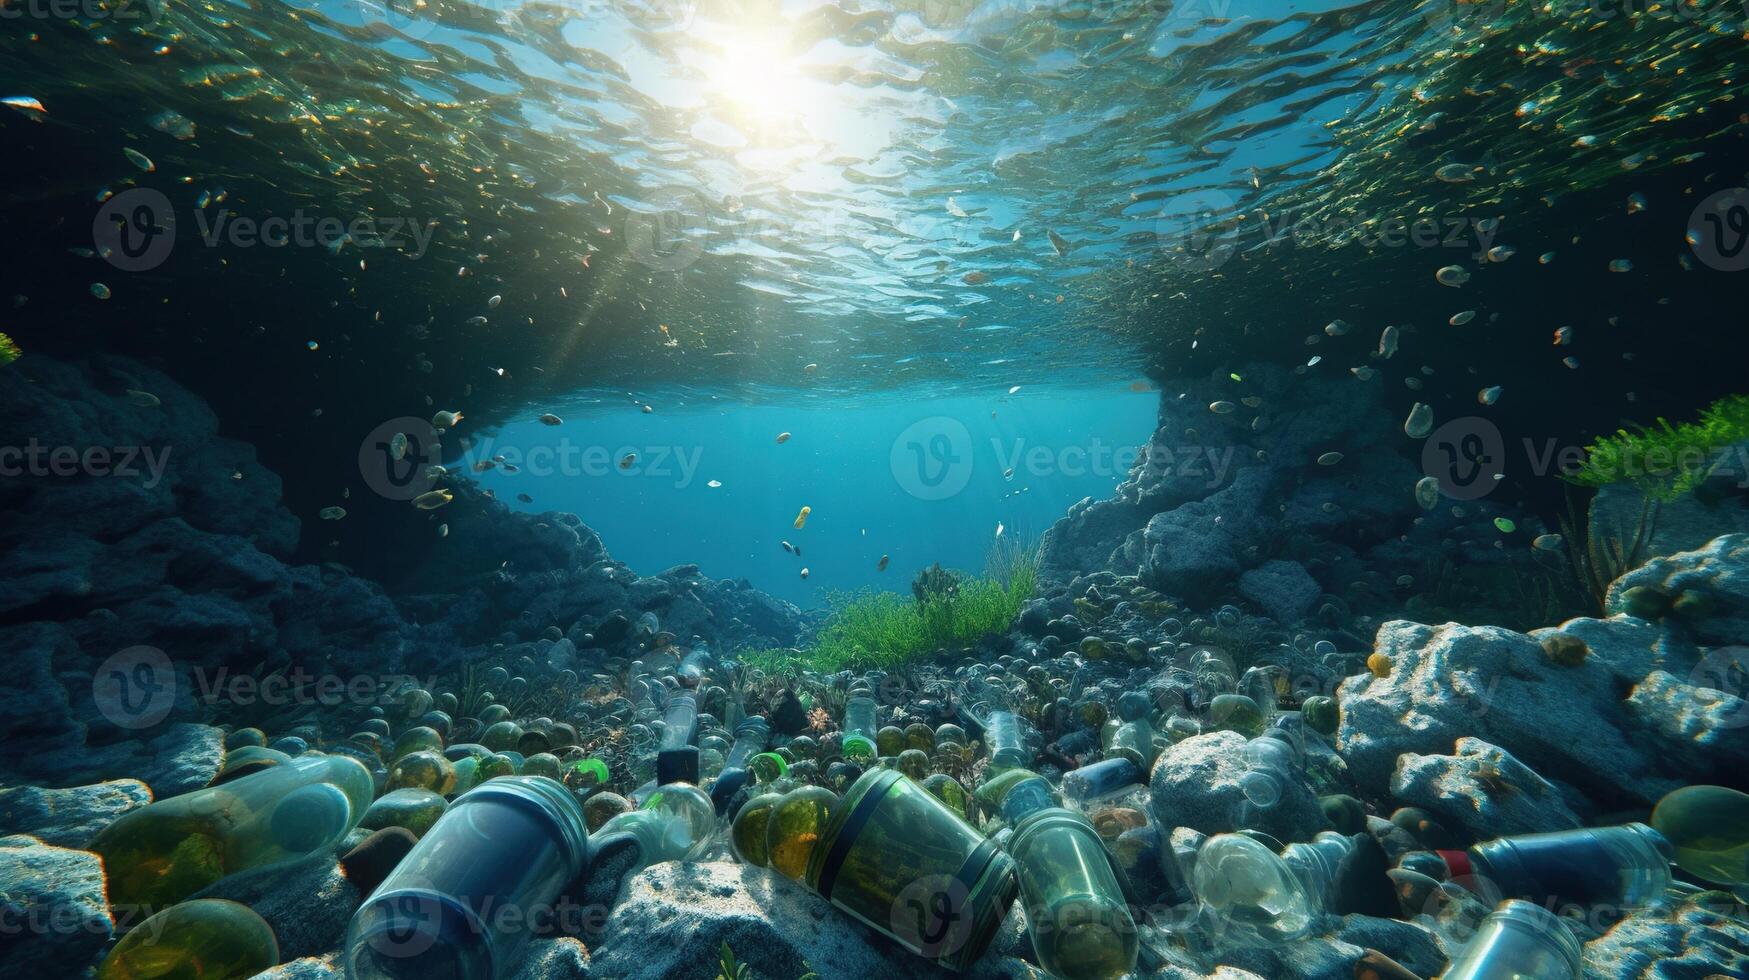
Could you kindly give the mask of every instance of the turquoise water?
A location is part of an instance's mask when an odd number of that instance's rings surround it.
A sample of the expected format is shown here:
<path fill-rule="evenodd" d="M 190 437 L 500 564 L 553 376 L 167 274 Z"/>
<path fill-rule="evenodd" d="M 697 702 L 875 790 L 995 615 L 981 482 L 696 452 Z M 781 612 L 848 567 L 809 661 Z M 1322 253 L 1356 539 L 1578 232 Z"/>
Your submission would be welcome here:
<path fill-rule="evenodd" d="M 464 466 L 501 456 L 516 472 L 501 465 L 480 474 L 480 482 L 516 510 L 569 511 L 585 517 L 615 557 L 648 574 L 677 564 L 698 563 L 715 577 L 745 577 L 756 587 L 810 608 L 822 605 L 830 592 L 874 588 L 907 591 L 914 570 L 938 562 L 950 568 L 980 572 L 1000 525 L 1003 534 L 1034 537 L 1082 497 L 1106 498 L 1123 479 L 1154 426 L 1158 392 L 1115 385 L 1107 389 L 998 388 L 980 395 L 863 398 L 853 406 L 824 401 L 749 406 L 683 392 L 617 393 L 554 407 L 563 427 L 518 420 L 471 441 Z M 792 526 L 801 506 L 812 508 L 803 529 Z"/>

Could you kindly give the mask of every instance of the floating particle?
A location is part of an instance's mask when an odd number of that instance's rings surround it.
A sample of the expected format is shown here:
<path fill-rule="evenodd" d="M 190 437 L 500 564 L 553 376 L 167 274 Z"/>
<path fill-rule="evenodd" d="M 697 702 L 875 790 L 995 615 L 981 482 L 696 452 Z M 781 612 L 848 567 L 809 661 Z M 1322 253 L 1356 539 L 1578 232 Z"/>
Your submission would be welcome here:
<path fill-rule="evenodd" d="M 1449 265 L 1436 270 L 1436 280 L 1442 285 L 1455 288 L 1460 287 L 1470 281 L 1471 275 L 1467 269 L 1459 265 Z"/>
<path fill-rule="evenodd" d="M 1331 451 L 1321 455 L 1316 459 L 1319 466 L 1332 466 L 1342 461 L 1344 454 L 1337 451 Z"/>
<path fill-rule="evenodd" d="M 625 470 L 629 470 L 636 460 L 636 452 L 631 452 L 622 457 L 619 462 L 620 469 Z"/>
<path fill-rule="evenodd" d="M 433 428 L 444 430 L 453 428 L 465 418 L 461 412 L 444 410 L 436 413 L 432 416 L 430 423 Z"/>
<path fill-rule="evenodd" d="M 151 127 L 172 136 L 174 139 L 186 141 L 194 138 L 196 134 L 196 125 L 186 117 L 172 110 L 166 110 L 149 119 Z"/>
<path fill-rule="evenodd" d="M 888 567 L 890 559 L 888 555 L 883 554 L 877 563 L 877 572 L 884 572 Z"/>
<path fill-rule="evenodd" d="M 154 172 L 156 168 L 152 160 L 140 152 L 130 147 L 123 150 L 124 155 L 132 165 L 144 172 Z"/>
<path fill-rule="evenodd" d="M 439 538 L 446 538 L 449 533 L 449 526 L 446 522 L 445 524 L 440 524 L 437 530 L 437 534 Z"/>
<path fill-rule="evenodd" d="M 810 374 L 816 373 L 819 367 L 818 363 L 810 363 L 805 365 L 803 369 L 805 373 Z"/>
<path fill-rule="evenodd" d="M 1243 380 L 1241 376 L 1237 373 L 1230 373 L 1229 378 L 1235 382 L 1242 382 Z"/>
<path fill-rule="evenodd" d="M 319 342 L 314 340 L 309 340 L 306 345 L 307 349 L 311 351 L 315 351 L 319 350 Z"/>
<path fill-rule="evenodd" d="M 1475 173 L 1482 168 L 1460 163 L 1453 163 L 1442 166 L 1435 171 L 1435 177 L 1441 181 L 1451 183 L 1461 183 L 1473 181 Z"/>
<path fill-rule="evenodd" d="M 1380 358 L 1388 359 L 1394 356 L 1398 349 L 1400 340 L 1400 331 L 1395 325 L 1388 325 L 1383 329 L 1377 350 L 1377 354 Z"/>
<path fill-rule="evenodd" d="M 1553 336 L 1553 344 L 1556 346 L 1567 346 L 1571 344 L 1574 336 L 1574 329 L 1570 326 L 1562 326 L 1555 330 Z"/>
<path fill-rule="evenodd" d="M 112 295 L 112 291 L 106 284 L 99 282 L 95 282 L 90 285 L 89 290 L 91 295 L 98 300 L 102 301 L 110 299 Z"/>
<path fill-rule="evenodd" d="M 1579 359 L 1574 356 L 1566 356 L 1562 361 L 1563 365 L 1570 369 L 1578 369 L 1580 365 Z"/>
<path fill-rule="evenodd" d="M 947 200 L 946 209 L 951 216 L 958 218 L 968 218 L 970 215 L 960 207 L 951 195 Z"/>
<path fill-rule="evenodd" d="M 1532 543 L 1533 548 L 1543 551 L 1558 551 L 1563 547 L 1564 541 L 1563 535 L 1552 533 L 1537 536 Z"/>
<path fill-rule="evenodd" d="M 1331 337 L 1339 337 L 1347 334 L 1352 329 L 1350 325 L 1339 319 L 1331 322 L 1325 326 L 1324 333 Z"/>
<path fill-rule="evenodd" d="M 1262 403 L 1262 398 L 1258 396 L 1247 396 L 1241 399 L 1241 403 L 1249 408 L 1258 408 Z"/>
<path fill-rule="evenodd" d="M 540 416 L 538 420 L 545 425 L 555 427 L 563 424 L 563 420 L 555 414 L 549 413 L 545 413 Z"/>
<path fill-rule="evenodd" d="M 502 302 L 502 295 L 492 295 L 487 301 L 488 309 L 496 309 Z"/>
<path fill-rule="evenodd" d="M 1406 387 L 1414 391 L 1419 391 L 1423 389 L 1425 383 L 1419 378 L 1410 376 L 1403 379 Z"/>
<path fill-rule="evenodd" d="M 719 488 L 723 485 L 719 480 L 712 479 L 712 480 L 707 481 L 707 487 L 714 489 Z"/>
<path fill-rule="evenodd" d="M 1015 472 L 1013 467 L 1006 468 L 1002 475 L 1004 480 L 1011 480 Z"/>
<path fill-rule="evenodd" d="M 1208 406 L 1209 410 L 1215 414 L 1222 415 L 1229 414 L 1235 411 L 1237 407 L 1233 402 L 1223 400 L 1213 402 Z"/>
<path fill-rule="evenodd" d="M 1492 247 L 1485 255 L 1489 261 L 1495 263 L 1501 263 L 1506 261 L 1513 257 L 1516 253 L 1516 249 L 1510 246 L 1501 245 Z"/>
<path fill-rule="evenodd" d="M 1556 253 L 1552 251 L 1546 252 L 1539 256 L 1538 263 L 1545 265 L 1551 264 L 1555 260 Z"/>
<path fill-rule="evenodd" d="M 337 506 L 329 506 L 321 509 L 318 516 L 323 520 L 332 521 L 338 521 L 347 517 L 347 512 L 344 508 Z"/>
<path fill-rule="evenodd" d="M 388 447 L 393 460 L 398 461 L 405 459 L 409 446 L 409 438 L 405 433 L 397 432 L 391 437 Z"/>
<path fill-rule="evenodd" d="M 1482 389 L 1478 394 L 1478 402 L 1485 406 L 1490 406 L 1496 403 L 1504 392 L 1502 386 L 1492 386 Z"/>
<path fill-rule="evenodd" d="M 159 407 L 161 403 L 158 397 L 147 391 L 132 389 L 127 389 L 126 394 L 131 404 L 137 407 L 146 408 L 154 408 Z"/>
<path fill-rule="evenodd" d="M 493 460 L 479 460 L 474 463 L 471 468 L 474 473 L 482 473 L 487 472 L 497 467 L 497 462 Z"/>
<path fill-rule="evenodd" d="M 527 493 L 519 493 L 517 496 L 517 500 L 524 503 L 530 504 L 533 502 L 533 498 Z"/>
<path fill-rule="evenodd" d="M 28 96 L 11 96 L 0 99 L 0 103 L 19 111 L 27 115 L 35 114 L 46 115 L 48 111 L 38 99 Z"/>
<path fill-rule="evenodd" d="M 1494 526 L 1504 534 L 1510 534 L 1516 532 L 1516 523 L 1505 517 L 1498 517 L 1493 520 Z"/>
<path fill-rule="evenodd" d="M 800 509 L 797 516 L 794 521 L 793 525 L 795 529 L 803 529 L 811 513 L 811 506 L 804 505 Z"/>
<path fill-rule="evenodd" d="M 1414 496 L 1418 505 L 1424 510 L 1431 511 L 1438 505 L 1440 496 L 1440 487 L 1438 479 L 1432 476 L 1425 476 L 1417 482 L 1414 489 Z"/>
<path fill-rule="evenodd" d="M 1425 438 L 1431 432 L 1434 420 L 1433 411 L 1430 406 L 1419 402 L 1415 402 L 1403 426 L 1405 434 L 1411 438 L 1418 439 Z"/>
<path fill-rule="evenodd" d="M 786 553 L 794 553 L 796 549 L 791 543 L 785 540 L 779 542 Z"/>
<path fill-rule="evenodd" d="M 965 274 L 962 278 L 962 282 L 967 285 L 978 285 L 987 282 L 989 278 L 988 275 L 981 271 L 974 270 Z"/>
<path fill-rule="evenodd" d="M 1452 326 L 1462 327 L 1473 321 L 1476 315 L 1476 311 L 1472 310 L 1466 310 L 1458 313 L 1449 318 L 1448 323 Z"/>
<path fill-rule="evenodd" d="M 450 491 L 440 489 L 427 492 L 416 497 L 412 502 L 414 508 L 422 510 L 435 510 L 453 501 L 454 497 Z"/>
<path fill-rule="evenodd" d="M 1608 263 L 1608 271 L 1615 273 L 1624 273 L 1632 270 L 1633 264 L 1631 260 L 1623 258 L 1613 260 Z"/>
<path fill-rule="evenodd" d="M 1648 207 L 1648 203 L 1646 197 L 1641 193 L 1636 192 L 1629 195 L 1627 202 L 1627 213 L 1631 215 L 1645 211 Z"/>
<path fill-rule="evenodd" d="M 645 404 L 641 406 L 641 413 L 646 414 L 653 414 L 653 407 L 649 404 Z"/>
<path fill-rule="evenodd" d="M 776 444 L 782 444 L 790 440 L 792 435 L 789 431 L 779 433 L 776 437 Z"/>
<path fill-rule="evenodd" d="M 1007 392 L 1008 395 L 1013 395 L 1017 393 L 1021 389 L 1021 385 L 1015 385 L 1010 387 Z"/>
<path fill-rule="evenodd" d="M 1065 256 L 1069 252 L 1072 247 L 1062 236 L 1053 230 L 1047 229 L 1046 234 L 1054 250 L 1059 257 Z"/>
<path fill-rule="evenodd" d="M 1358 380 L 1365 381 L 1371 380 L 1376 374 L 1375 370 L 1367 365 L 1352 367 L 1350 371 Z"/>
<path fill-rule="evenodd" d="M 466 322 L 468 326 L 477 328 L 487 326 L 489 321 L 485 316 L 476 315 L 469 318 Z"/>
<path fill-rule="evenodd" d="M 1309 368 L 1317 366 L 1322 360 L 1321 355 L 1316 355 L 1309 359 L 1305 366 Z"/>
<path fill-rule="evenodd" d="M 804 580 L 810 577 L 810 569 L 804 566 L 800 571 L 799 577 Z"/>
<path fill-rule="evenodd" d="M 1005 526 L 999 521 L 995 528 L 994 537 L 999 538 L 1004 534 Z"/>
<path fill-rule="evenodd" d="M 1406 574 L 1398 577 L 1394 582 L 1398 587 L 1405 588 L 1411 587 L 1414 583 L 1414 577 Z"/>

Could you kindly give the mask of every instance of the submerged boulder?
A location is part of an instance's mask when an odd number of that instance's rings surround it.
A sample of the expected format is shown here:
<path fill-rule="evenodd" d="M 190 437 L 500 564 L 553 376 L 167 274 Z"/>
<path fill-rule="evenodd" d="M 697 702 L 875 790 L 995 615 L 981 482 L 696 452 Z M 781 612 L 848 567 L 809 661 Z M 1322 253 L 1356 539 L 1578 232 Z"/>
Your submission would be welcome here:
<path fill-rule="evenodd" d="M 0 965 L 14 975 L 26 977 L 71 977 L 83 975 L 108 944 L 115 927 L 108 908 L 103 867 L 100 858 L 92 853 L 47 845 L 34 838 L 20 835 L 0 838 L 0 894 L 5 896 L 6 929 L 0 931 Z"/>
<path fill-rule="evenodd" d="M 1279 623 L 1292 624 L 1301 621 L 1312 608 L 1322 591 L 1319 585 L 1301 563 L 1283 560 L 1272 560 L 1241 575 L 1238 588 L 1241 595 L 1255 603 Z"/>
<path fill-rule="evenodd" d="M 1425 808 L 1443 818 L 1447 826 L 1461 827 L 1473 840 L 1578 828 L 1580 820 L 1567 806 L 1556 787 L 1503 750 L 1478 738 L 1458 738 L 1454 755 L 1401 754 L 1391 781 L 1391 792 L 1400 803 Z"/>
<path fill-rule="evenodd" d="M 1607 608 L 1613 613 L 1625 613 L 1659 619 L 1693 637 L 1696 642 L 1719 646 L 1749 644 L 1749 533 L 1718 536 L 1700 548 L 1654 559 L 1614 581 L 1607 595 Z"/>
<path fill-rule="evenodd" d="M 1188 827 L 1208 835 L 1248 828 L 1262 831 L 1284 842 L 1305 841 L 1329 826 L 1320 802 L 1298 774 L 1273 770 L 1253 776 L 1245 751 L 1249 740 L 1235 731 L 1218 731 L 1191 737 L 1168 748 L 1155 763 L 1150 776 L 1151 807 L 1156 825 L 1165 828 Z M 1258 775 L 1271 782 L 1275 800 L 1264 797 L 1255 803 L 1247 794 L 1248 784 Z"/>

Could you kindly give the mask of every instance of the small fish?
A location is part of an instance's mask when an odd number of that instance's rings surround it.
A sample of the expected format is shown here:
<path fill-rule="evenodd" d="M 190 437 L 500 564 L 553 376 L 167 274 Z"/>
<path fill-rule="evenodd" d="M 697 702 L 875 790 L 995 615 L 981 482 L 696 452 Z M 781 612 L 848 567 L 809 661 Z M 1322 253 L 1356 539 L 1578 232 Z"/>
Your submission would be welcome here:
<path fill-rule="evenodd" d="M 412 504 L 417 509 L 430 511 L 439 508 L 453 501 L 454 497 L 453 493 L 447 490 L 439 489 L 424 493 L 413 499 Z"/>
<path fill-rule="evenodd" d="M 1561 534 L 1547 533 L 1537 536 L 1532 543 L 1533 548 L 1543 551 L 1560 551 L 1564 544 L 1564 539 Z"/>
<path fill-rule="evenodd" d="M 1394 356 L 1398 349 L 1400 340 L 1400 331 L 1395 325 L 1388 325 L 1382 331 L 1377 351 L 1379 358 L 1388 359 Z"/>
<path fill-rule="evenodd" d="M 1003 535 L 1005 528 L 1001 522 L 998 522 L 995 529 L 994 537 L 999 538 Z"/>
<path fill-rule="evenodd" d="M 1485 406 L 1490 406 L 1496 403 L 1500 398 L 1503 393 L 1503 387 L 1499 386 L 1493 386 L 1482 389 L 1478 394 L 1478 402 Z"/>
<path fill-rule="evenodd" d="M 784 540 L 779 542 L 786 553 L 795 553 L 795 548 L 788 540 Z"/>
<path fill-rule="evenodd" d="M 1059 257 L 1065 256 L 1073 246 L 1059 234 L 1053 230 L 1047 229 L 1046 234 L 1054 250 Z"/>
<path fill-rule="evenodd" d="M 491 460 L 481 460 L 474 463 L 471 470 L 476 473 L 481 473 L 489 471 L 496 467 L 497 463 Z"/>
<path fill-rule="evenodd" d="M 1434 419 L 1432 408 L 1424 403 L 1415 402 L 1403 426 L 1405 434 L 1411 438 L 1418 439 L 1426 438 L 1431 432 Z"/>
<path fill-rule="evenodd" d="M 123 149 L 124 156 L 138 169 L 144 172 L 154 172 L 156 168 L 152 160 L 140 152 L 130 147 Z"/>
<path fill-rule="evenodd" d="M 144 390 L 127 389 L 126 393 L 131 404 L 137 407 L 146 408 L 155 408 L 160 406 L 161 402 L 159 398 L 153 394 Z"/>
<path fill-rule="evenodd" d="M 714 489 L 719 488 L 723 485 L 719 480 L 713 479 L 707 482 L 707 487 Z"/>
<path fill-rule="evenodd" d="M 1352 328 L 1350 325 L 1339 319 L 1331 322 L 1325 326 L 1324 330 L 1325 334 L 1331 337 L 1338 337 L 1346 335 Z"/>
<path fill-rule="evenodd" d="M 776 443 L 781 444 L 785 443 L 791 439 L 792 435 L 790 432 L 786 431 L 778 434 L 776 438 Z"/>
<path fill-rule="evenodd" d="M 1342 461 L 1344 454 L 1336 451 L 1331 451 L 1321 455 L 1316 459 L 1319 466 L 1332 466 Z"/>
<path fill-rule="evenodd" d="M 1350 371 L 1358 380 L 1365 381 L 1371 380 L 1376 374 L 1375 370 L 1367 365 L 1352 367 Z"/>
<path fill-rule="evenodd" d="M 518 501 L 531 504 L 533 502 L 533 498 L 528 493 L 520 493 L 516 496 Z"/>
<path fill-rule="evenodd" d="M 1555 260 L 1556 254 L 1554 251 L 1546 252 L 1539 256 L 1538 260 L 1539 264 L 1546 265 L 1550 264 Z"/>
<path fill-rule="evenodd" d="M 1236 410 L 1237 407 L 1234 402 L 1222 400 L 1211 403 L 1208 407 L 1211 412 L 1218 415 L 1230 414 Z"/>
<path fill-rule="evenodd" d="M 461 412 L 444 410 L 434 414 L 430 423 L 432 427 L 441 430 L 453 429 L 464 417 Z"/>
<path fill-rule="evenodd" d="M 1452 326 L 1460 327 L 1468 324 L 1473 321 L 1476 315 L 1476 311 L 1472 310 L 1466 310 L 1458 313 L 1449 318 L 1448 323 Z"/>
<path fill-rule="evenodd" d="M 1002 474 L 1004 480 L 1011 480 L 1015 471 L 1013 467 L 1009 467 Z"/>
<path fill-rule="evenodd" d="M 1488 250 L 1486 257 L 1490 262 L 1497 263 L 1501 263 L 1506 261 L 1513 257 L 1516 253 L 1516 249 L 1510 246 L 1503 245 L 1496 246 Z"/>
<path fill-rule="evenodd" d="M 1553 344 L 1556 346 L 1567 346 L 1572 343 L 1574 332 L 1572 326 L 1563 326 L 1556 329 L 1553 336 Z"/>
<path fill-rule="evenodd" d="M 487 301 L 487 305 L 489 309 L 496 309 L 502 302 L 502 295 L 492 295 Z"/>
<path fill-rule="evenodd" d="M 653 414 L 653 406 L 647 404 L 641 405 L 641 412 L 644 414 Z"/>
<path fill-rule="evenodd" d="M 347 512 L 344 508 L 337 506 L 329 506 L 321 509 L 318 516 L 323 520 L 332 521 L 337 521 L 343 519 L 347 516 Z"/>
<path fill-rule="evenodd" d="M 1013 395 L 1019 392 L 1022 386 L 1016 385 L 1009 388 L 1007 392 L 1008 395 Z"/>
<path fill-rule="evenodd" d="M 1442 166 L 1435 171 L 1435 176 L 1438 180 L 1449 183 L 1461 183 L 1473 181 L 1475 173 L 1483 168 L 1460 163 L 1453 163 Z"/>
<path fill-rule="evenodd" d="M 1640 213 L 1648 208 L 1648 203 L 1646 197 L 1641 193 L 1635 192 L 1628 197 L 1627 202 L 1627 214 L 1633 214 Z"/>
<path fill-rule="evenodd" d="M 1467 269 L 1458 265 L 1448 265 L 1436 271 L 1436 280 L 1442 285 L 1455 288 L 1462 286 L 1471 280 L 1471 275 Z"/>
<path fill-rule="evenodd" d="M 489 320 L 484 316 L 480 315 L 476 315 L 469 318 L 466 322 L 469 327 L 483 327 L 488 325 Z"/>
<path fill-rule="evenodd" d="M 877 572 L 884 572 L 888 567 L 890 559 L 888 555 L 883 554 L 877 563 Z"/>
<path fill-rule="evenodd" d="M 538 421 L 547 426 L 555 427 L 563 424 L 563 419 L 552 413 L 545 413 L 540 416 Z"/>
<path fill-rule="evenodd" d="M 106 284 L 99 282 L 95 282 L 90 285 L 89 290 L 92 296 L 98 300 L 103 301 L 111 298 L 112 292 Z"/>
<path fill-rule="evenodd" d="M 10 107 L 28 115 L 32 113 L 47 115 L 47 110 L 38 99 L 28 96 L 11 96 L 0 99 L 0 103 Z"/>
<path fill-rule="evenodd" d="M 810 575 L 810 569 L 804 566 L 799 573 L 801 579 L 806 580 Z"/>
<path fill-rule="evenodd" d="M 793 525 L 795 529 L 803 529 L 811 513 L 811 506 L 804 505 L 800 509 Z"/>
<path fill-rule="evenodd" d="M 449 533 L 449 525 L 447 523 L 439 525 L 437 532 L 439 538 L 446 538 Z"/>
<path fill-rule="evenodd" d="M 623 470 L 629 470 L 636 460 L 637 457 L 635 451 L 627 454 L 619 460 L 619 467 Z"/>

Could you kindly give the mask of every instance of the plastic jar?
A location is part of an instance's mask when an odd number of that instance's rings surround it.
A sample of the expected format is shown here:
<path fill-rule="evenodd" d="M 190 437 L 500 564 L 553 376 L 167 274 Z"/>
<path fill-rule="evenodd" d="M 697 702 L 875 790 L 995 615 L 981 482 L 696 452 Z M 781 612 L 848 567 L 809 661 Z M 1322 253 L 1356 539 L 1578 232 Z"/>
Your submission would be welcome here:
<path fill-rule="evenodd" d="M 1487 916 L 1462 952 L 1442 976 L 1442 980 L 1580 980 L 1582 965 L 1582 950 L 1575 936 L 1556 916 L 1541 906 L 1521 900 L 1508 900 Z"/>

